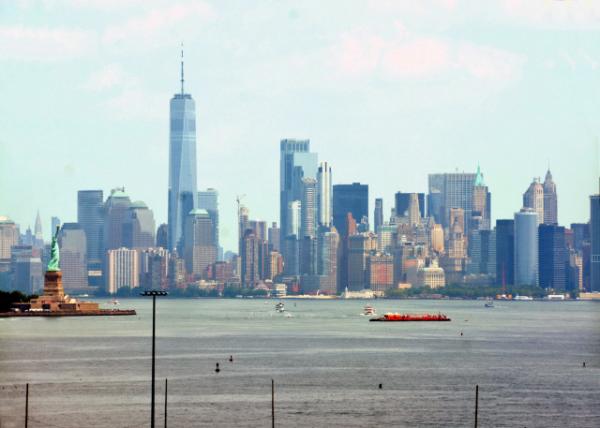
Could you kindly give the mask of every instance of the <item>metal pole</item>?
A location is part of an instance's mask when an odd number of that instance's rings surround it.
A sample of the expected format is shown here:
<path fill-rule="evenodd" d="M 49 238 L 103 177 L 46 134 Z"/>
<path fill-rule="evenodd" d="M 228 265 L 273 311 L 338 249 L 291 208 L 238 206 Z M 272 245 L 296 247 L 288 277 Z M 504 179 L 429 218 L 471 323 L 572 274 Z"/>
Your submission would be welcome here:
<path fill-rule="evenodd" d="M 476 389 L 475 406 L 475 414 L 474 427 L 477 428 L 478 424 L 478 385 L 476 385 Z"/>
<path fill-rule="evenodd" d="M 157 296 L 153 295 L 152 322 L 152 369 L 151 392 L 151 428 L 155 428 L 155 311 L 156 297 Z"/>
<path fill-rule="evenodd" d="M 167 405 L 168 387 L 168 381 L 169 380 L 165 379 L 165 394 L 164 413 L 164 428 L 167 428 Z"/>
<path fill-rule="evenodd" d="M 26 397 L 25 416 L 25 428 L 29 427 L 28 426 L 28 409 L 29 391 L 29 385 L 27 382 L 26 387 Z"/>
<path fill-rule="evenodd" d="M 274 409 L 275 411 L 274 392 L 274 381 L 272 378 L 272 401 L 271 405 L 272 415 L 272 428 L 276 427 L 275 426 L 275 416 Z"/>

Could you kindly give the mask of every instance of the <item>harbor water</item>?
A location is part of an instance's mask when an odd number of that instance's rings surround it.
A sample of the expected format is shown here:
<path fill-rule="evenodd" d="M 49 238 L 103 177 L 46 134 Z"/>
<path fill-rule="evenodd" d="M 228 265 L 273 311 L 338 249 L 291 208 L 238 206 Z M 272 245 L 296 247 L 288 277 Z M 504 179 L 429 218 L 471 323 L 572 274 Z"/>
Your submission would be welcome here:
<path fill-rule="evenodd" d="M 373 300 L 285 300 L 285 313 L 275 312 L 275 300 L 249 299 L 185 299 L 157 298 L 156 420 L 163 427 L 164 379 L 168 378 L 168 418 L 170 427 L 265 427 L 271 425 L 271 378 L 275 383 L 275 417 L 277 426 L 300 427 L 464 427 L 474 425 L 475 385 L 479 385 L 479 427 L 600 427 L 600 304 L 596 302 L 496 302 L 494 308 L 485 308 L 482 301 Z M 152 299 L 124 299 L 119 307 L 137 309 L 136 317 L 0 318 L 0 427 L 24 427 L 25 383 L 29 383 L 29 427 L 149 427 L 150 399 Z M 380 315 L 386 312 L 445 313 L 452 322 L 371 322 L 361 314 L 365 304 L 372 304 Z M 217 361 L 222 371 L 214 372 Z"/>

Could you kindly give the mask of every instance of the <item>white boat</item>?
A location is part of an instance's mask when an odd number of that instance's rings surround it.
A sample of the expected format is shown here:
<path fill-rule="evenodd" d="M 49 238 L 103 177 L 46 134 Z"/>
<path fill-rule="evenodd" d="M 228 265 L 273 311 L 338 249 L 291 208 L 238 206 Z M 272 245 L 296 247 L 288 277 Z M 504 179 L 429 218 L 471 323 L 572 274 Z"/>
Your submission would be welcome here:
<path fill-rule="evenodd" d="M 513 300 L 518 301 L 532 301 L 533 299 L 532 297 L 528 296 L 522 296 L 516 295 Z"/>
<path fill-rule="evenodd" d="M 275 305 L 275 310 L 280 313 L 286 312 L 285 311 L 284 303 L 280 302 Z"/>
<path fill-rule="evenodd" d="M 363 309 L 363 314 L 361 315 L 368 316 L 376 315 L 376 313 L 375 308 L 370 305 L 366 305 Z"/>

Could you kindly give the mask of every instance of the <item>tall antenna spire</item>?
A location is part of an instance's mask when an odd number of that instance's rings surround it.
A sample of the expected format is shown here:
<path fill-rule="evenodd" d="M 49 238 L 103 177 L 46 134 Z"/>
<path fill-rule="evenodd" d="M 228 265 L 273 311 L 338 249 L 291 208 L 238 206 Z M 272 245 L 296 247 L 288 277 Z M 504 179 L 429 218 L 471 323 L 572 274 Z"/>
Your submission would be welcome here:
<path fill-rule="evenodd" d="M 183 41 L 181 44 L 181 93 L 183 96 L 184 92 L 184 58 L 183 45 Z"/>

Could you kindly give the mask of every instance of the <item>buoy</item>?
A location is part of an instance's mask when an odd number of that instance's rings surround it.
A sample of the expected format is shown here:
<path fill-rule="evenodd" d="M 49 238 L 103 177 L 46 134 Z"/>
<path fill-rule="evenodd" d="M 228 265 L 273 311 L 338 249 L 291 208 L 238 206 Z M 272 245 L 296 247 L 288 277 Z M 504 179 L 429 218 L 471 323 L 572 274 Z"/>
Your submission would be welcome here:
<path fill-rule="evenodd" d="M 220 372 L 219 364 L 217 361 L 216 366 L 215 372 L 218 373 Z"/>
<path fill-rule="evenodd" d="M 233 356 L 230 355 L 229 360 L 229 362 L 233 362 Z"/>
<path fill-rule="evenodd" d="M 382 385 L 380 382 L 379 387 L 379 389 L 382 389 Z"/>

